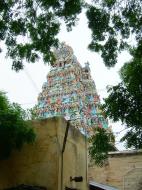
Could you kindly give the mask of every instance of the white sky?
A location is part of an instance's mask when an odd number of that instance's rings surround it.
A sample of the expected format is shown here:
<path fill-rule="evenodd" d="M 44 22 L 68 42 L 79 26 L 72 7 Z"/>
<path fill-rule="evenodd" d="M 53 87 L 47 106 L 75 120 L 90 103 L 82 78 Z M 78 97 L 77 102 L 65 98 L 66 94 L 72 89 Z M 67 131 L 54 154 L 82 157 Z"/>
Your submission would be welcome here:
<path fill-rule="evenodd" d="M 59 40 L 64 41 L 73 48 L 75 54 L 78 60 L 81 64 L 83 66 L 86 61 L 89 61 L 91 70 L 91 74 L 96 84 L 97 90 L 100 96 L 101 100 L 107 96 L 106 89 L 106 85 L 113 85 L 117 84 L 120 80 L 118 72 L 124 62 L 129 61 L 130 57 L 127 52 L 120 55 L 118 61 L 117 65 L 113 68 L 109 69 L 106 68 L 101 58 L 98 54 L 90 52 L 87 47 L 91 40 L 91 33 L 87 26 L 87 20 L 82 13 L 80 19 L 78 26 L 74 28 L 72 32 L 68 33 L 63 25 L 61 32 L 60 32 L 59 36 Z M 16 102 L 21 104 L 23 108 L 28 108 L 34 106 L 37 102 L 37 98 L 38 94 L 41 90 L 42 85 L 46 80 L 46 76 L 49 71 L 50 67 L 48 65 L 44 65 L 42 61 L 37 62 L 39 63 L 29 64 L 27 63 L 24 70 L 17 73 L 11 70 L 11 59 L 6 59 L 3 52 L 0 56 L 0 90 L 6 91 L 8 96 L 11 102 Z M 116 124 L 111 124 L 114 132 L 119 132 L 125 128 L 119 123 L 114 123 Z M 121 143 L 116 145 L 120 149 L 124 149 Z M 116 139 L 116 141 L 124 134 L 121 132 Z"/>

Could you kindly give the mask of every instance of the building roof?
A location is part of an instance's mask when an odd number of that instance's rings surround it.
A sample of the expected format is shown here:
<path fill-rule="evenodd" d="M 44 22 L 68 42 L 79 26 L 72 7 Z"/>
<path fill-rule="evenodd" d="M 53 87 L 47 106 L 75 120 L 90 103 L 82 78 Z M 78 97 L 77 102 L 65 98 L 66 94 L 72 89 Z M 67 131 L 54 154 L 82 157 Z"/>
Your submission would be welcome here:
<path fill-rule="evenodd" d="M 98 183 L 94 181 L 90 181 L 89 184 L 91 186 L 102 188 L 104 190 L 117 190 L 119 189 L 111 186 L 110 186 Z"/>

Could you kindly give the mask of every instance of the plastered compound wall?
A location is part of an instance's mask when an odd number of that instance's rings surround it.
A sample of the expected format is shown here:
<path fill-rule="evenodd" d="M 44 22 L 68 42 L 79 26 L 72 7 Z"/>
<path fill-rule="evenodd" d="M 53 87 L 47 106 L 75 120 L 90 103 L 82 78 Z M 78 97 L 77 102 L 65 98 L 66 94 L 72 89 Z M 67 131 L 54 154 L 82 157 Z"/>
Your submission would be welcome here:
<path fill-rule="evenodd" d="M 47 187 L 47 190 L 61 190 L 61 153 L 63 141 L 64 136 L 67 123 L 64 119 L 60 118 L 55 118 L 46 120 L 38 121 L 34 121 L 32 124 L 37 136 L 35 143 L 32 145 L 25 145 L 20 152 L 14 151 L 9 159 L 4 161 L 0 161 L 0 189 L 16 186 L 20 184 L 35 185 L 43 186 Z M 83 190 L 87 190 L 86 171 L 86 148 L 85 137 L 77 130 L 70 126 L 67 141 L 65 150 L 63 158 L 63 185 L 65 190 L 65 186 L 78 188 Z M 70 182 L 70 176 L 83 176 L 83 182 L 76 183 L 74 182 Z"/>
<path fill-rule="evenodd" d="M 94 165 L 93 163 L 89 164 L 89 172 L 88 170 L 89 180 L 90 180 L 105 184 L 116 187 L 120 190 L 142 190 L 142 151 L 126 151 L 124 152 L 115 152 L 110 154 L 109 157 L 108 164 L 104 167 L 100 168 Z"/>

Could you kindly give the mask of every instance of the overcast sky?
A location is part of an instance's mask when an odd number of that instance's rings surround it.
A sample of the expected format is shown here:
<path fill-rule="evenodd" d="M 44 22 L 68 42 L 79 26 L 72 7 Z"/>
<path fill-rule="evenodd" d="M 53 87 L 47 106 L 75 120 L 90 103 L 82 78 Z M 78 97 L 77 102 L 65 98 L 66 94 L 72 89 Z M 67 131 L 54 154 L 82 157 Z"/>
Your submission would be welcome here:
<path fill-rule="evenodd" d="M 106 68 L 101 58 L 98 54 L 90 52 L 87 48 L 88 45 L 91 40 L 91 33 L 87 26 L 87 21 L 84 14 L 80 15 L 80 20 L 77 26 L 70 33 L 66 32 L 64 25 L 59 35 L 59 40 L 64 41 L 73 48 L 75 54 L 78 60 L 81 64 L 83 66 L 85 62 L 89 61 L 91 70 L 91 74 L 96 84 L 97 90 L 100 96 L 101 100 L 107 96 L 106 87 L 108 85 L 113 85 L 117 84 L 120 80 L 118 72 L 124 62 L 129 61 L 130 57 L 127 52 L 124 53 L 119 56 L 117 65 L 113 68 L 109 69 Z M 41 89 L 42 85 L 46 80 L 47 73 L 50 71 L 50 66 L 43 64 L 42 60 L 37 63 L 31 64 L 26 63 L 25 69 L 17 73 L 11 70 L 11 60 L 5 58 L 4 51 L 0 56 L 0 90 L 7 92 L 7 96 L 9 97 L 10 101 L 20 103 L 23 108 L 28 108 L 34 106 L 37 102 L 37 97 Z M 115 133 L 121 131 L 124 127 L 120 123 L 114 124 L 109 123 L 113 126 L 113 130 Z M 118 143 L 117 147 L 123 150 L 123 145 L 119 144 Z M 118 140 L 123 134 L 123 132 L 122 131 L 116 140 Z"/>

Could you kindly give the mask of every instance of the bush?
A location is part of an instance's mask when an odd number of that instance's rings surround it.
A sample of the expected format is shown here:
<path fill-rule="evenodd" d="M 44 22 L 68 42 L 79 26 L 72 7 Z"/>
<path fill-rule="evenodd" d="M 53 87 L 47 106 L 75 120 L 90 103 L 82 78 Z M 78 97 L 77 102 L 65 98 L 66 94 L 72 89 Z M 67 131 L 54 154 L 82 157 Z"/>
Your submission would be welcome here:
<path fill-rule="evenodd" d="M 34 142 L 35 138 L 35 134 L 33 130 L 29 125 L 29 124 L 25 119 L 25 112 L 19 105 L 14 103 L 12 104 L 9 102 L 6 96 L 3 92 L 0 92 L 0 160 L 5 159 L 7 159 L 10 155 L 13 149 L 21 150 L 22 146 L 26 143 L 30 143 Z"/>

